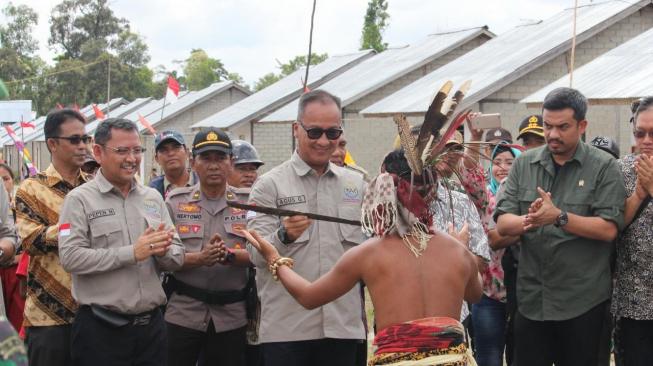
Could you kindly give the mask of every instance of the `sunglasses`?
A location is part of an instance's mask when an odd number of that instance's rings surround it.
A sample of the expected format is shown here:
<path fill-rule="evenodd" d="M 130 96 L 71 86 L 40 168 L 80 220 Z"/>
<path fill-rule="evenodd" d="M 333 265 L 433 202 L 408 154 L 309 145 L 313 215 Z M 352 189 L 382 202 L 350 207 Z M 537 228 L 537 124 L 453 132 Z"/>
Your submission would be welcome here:
<path fill-rule="evenodd" d="M 90 143 L 92 139 L 92 137 L 88 135 L 75 135 L 66 137 L 62 136 L 55 136 L 51 138 L 57 139 L 61 139 L 69 141 L 72 145 L 79 145 L 82 141 L 86 144 Z"/>
<path fill-rule="evenodd" d="M 343 134 L 343 129 L 339 128 L 331 128 L 327 129 L 317 128 L 306 128 L 300 120 L 299 125 L 305 130 L 309 139 L 315 140 L 320 138 L 325 133 L 328 140 L 336 140 Z"/>
<path fill-rule="evenodd" d="M 638 139 L 642 139 L 646 137 L 647 135 L 651 138 L 653 139 L 653 131 L 648 131 L 638 130 L 634 130 L 633 133 L 634 137 Z"/>

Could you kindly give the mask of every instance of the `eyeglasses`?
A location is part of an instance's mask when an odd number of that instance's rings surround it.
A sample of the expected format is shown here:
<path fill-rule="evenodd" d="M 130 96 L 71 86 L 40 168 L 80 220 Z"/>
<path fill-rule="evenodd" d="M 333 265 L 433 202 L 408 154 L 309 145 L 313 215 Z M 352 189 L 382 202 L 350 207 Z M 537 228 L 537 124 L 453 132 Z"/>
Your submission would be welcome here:
<path fill-rule="evenodd" d="M 333 128 L 325 129 L 314 127 L 316 128 L 306 128 L 300 120 L 299 122 L 300 126 L 305 130 L 309 139 L 315 140 L 320 138 L 325 133 L 328 140 L 337 140 L 341 136 L 344 131 L 340 128 Z"/>
<path fill-rule="evenodd" d="M 647 135 L 651 138 L 653 139 L 653 131 L 635 130 L 633 132 L 634 137 L 638 139 L 642 139 L 646 137 Z"/>
<path fill-rule="evenodd" d="M 88 135 L 75 135 L 71 136 L 66 136 L 68 137 L 60 136 L 56 136 L 50 137 L 56 139 L 61 139 L 69 141 L 72 145 L 78 145 L 82 142 L 85 144 L 91 143 L 92 137 Z"/>
<path fill-rule="evenodd" d="M 138 146 L 136 147 L 131 148 L 125 147 L 120 147 L 116 148 L 104 145 L 101 145 L 104 147 L 110 149 L 116 153 L 118 155 L 124 157 L 128 156 L 131 152 L 134 156 L 139 156 L 143 154 L 146 150 L 146 148 Z"/>

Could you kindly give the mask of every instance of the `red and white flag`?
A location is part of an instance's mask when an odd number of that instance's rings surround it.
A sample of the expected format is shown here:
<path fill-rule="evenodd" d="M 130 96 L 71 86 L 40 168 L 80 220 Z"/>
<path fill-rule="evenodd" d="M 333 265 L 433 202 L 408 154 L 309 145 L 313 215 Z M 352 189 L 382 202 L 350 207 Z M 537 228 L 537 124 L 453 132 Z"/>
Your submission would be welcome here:
<path fill-rule="evenodd" d="M 71 224 L 69 223 L 63 223 L 59 225 L 59 236 L 69 236 L 71 232 Z"/>
<path fill-rule="evenodd" d="M 103 120 L 107 117 L 105 115 L 99 107 L 95 104 L 92 105 L 95 116 L 97 120 Z"/>
<path fill-rule="evenodd" d="M 139 122 L 154 135 L 156 135 L 156 131 L 155 130 L 149 122 L 139 113 L 138 116 Z"/>
<path fill-rule="evenodd" d="M 167 81 L 166 100 L 170 100 L 171 103 L 177 101 L 180 87 L 179 88 L 179 84 L 175 78 L 171 75 L 169 75 Z"/>

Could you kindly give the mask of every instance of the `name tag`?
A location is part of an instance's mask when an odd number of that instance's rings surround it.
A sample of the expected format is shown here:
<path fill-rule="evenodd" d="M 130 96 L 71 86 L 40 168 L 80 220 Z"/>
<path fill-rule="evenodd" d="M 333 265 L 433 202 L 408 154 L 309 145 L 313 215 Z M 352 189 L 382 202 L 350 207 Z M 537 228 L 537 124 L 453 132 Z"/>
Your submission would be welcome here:
<path fill-rule="evenodd" d="M 90 212 L 92 213 L 87 214 L 87 218 L 89 221 L 98 218 L 107 216 L 111 216 L 115 215 L 115 211 L 112 207 L 107 209 L 102 209 L 94 211 Z"/>
<path fill-rule="evenodd" d="M 279 198 L 276 201 L 278 207 L 280 207 L 293 204 L 306 203 L 306 199 L 304 195 L 299 195 L 301 196 L 295 196 Z"/>
<path fill-rule="evenodd" d="M 177 219 L 186 220 L 202 220 L 202 214 L 191 214 L 181 213 L 177 213 L 176 216 Z"/>

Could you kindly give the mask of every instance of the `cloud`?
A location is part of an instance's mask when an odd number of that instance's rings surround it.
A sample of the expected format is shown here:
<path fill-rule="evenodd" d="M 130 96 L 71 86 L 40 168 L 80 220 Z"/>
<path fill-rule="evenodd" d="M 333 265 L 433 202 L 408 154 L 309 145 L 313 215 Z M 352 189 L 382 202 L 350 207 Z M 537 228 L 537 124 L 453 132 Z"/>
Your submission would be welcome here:
<path fill-rule="evenodd" d="M 138 0 L 113 0 L 109 3 L 116 14 L 129 20 L 132 28 L 146 39 L 151 57 L 150 67 L 163 65 L 170 69 L 179 69 L 172 61 L 185 59 L 193 48 L 203 48 L 212 57 L 219 58 L 230 72 L 238 72 L 250 86 L 261 76 L 270 72 L 278 72 L 276 59 L 283 62 L 307 52 L 312 1 L 304 0 Z M 488 25 L 491 31 L 499 34 L 529 19 L 542 19 L 552 16 L 570 5 L 568 0 L 464 0 L 452 1 L 389 0 L 390 25 L 384 35 L 385 41 L 392 45 L 401 45 L 415 42 L 428 34 L 456 29 Z M 367 0 L 318 0 L 315 21 L 313 52 L 334 54 L 349 53 L 358 49 Z M 48 20 L 51 9 L 61 0 L 14 0 L 14 4 L 26 4 L 38 10 L 40 23 L 34 33 L 40 42 L 42 56 L 49 62 L 56 54 L 47 47 L 49 32 Z"/>

